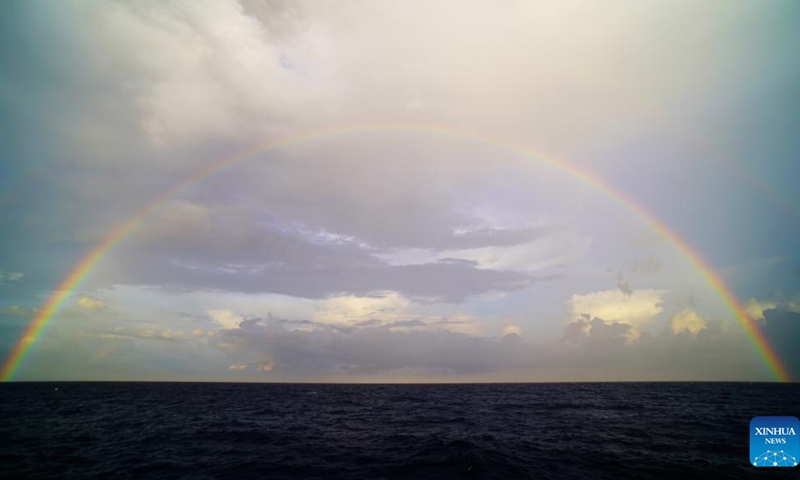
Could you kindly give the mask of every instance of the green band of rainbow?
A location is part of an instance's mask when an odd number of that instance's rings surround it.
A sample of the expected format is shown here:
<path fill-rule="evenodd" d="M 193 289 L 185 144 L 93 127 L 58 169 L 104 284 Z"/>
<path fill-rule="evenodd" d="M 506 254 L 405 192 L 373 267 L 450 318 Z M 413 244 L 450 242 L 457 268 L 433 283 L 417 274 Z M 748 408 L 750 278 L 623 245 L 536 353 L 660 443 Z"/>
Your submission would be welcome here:
<path fill-rule="evenodd" d="M 352 125 L 320 129 L 271 141 L 212 164 L 195 173 L 146 205 L 114 230 L 73 268 L 41 307 L 8 356 L 0 372 L 0 381 L 10 381 L 29 352 L 33 343 L 61 306 L 79 286 L 82 281 L 111 250 L 131 233 L 148 215 L 192 185 L 241 161 L 260 153 L 309 140 L 349 133 L 384 132 L 417 132 L 450 136 L 493 145 L 519 153 L 565 172 L 614 199 L 648 223 L 651 228 L 676 248 L 700 273 L 705 280 L 718 294 L 738 321 L 773 378 L 778 381 L 790 381 L 791 377 L 755 323 L 748 315 L 742 303 L 705 260 L 678 234 L 654 217 L 650 212 L 600 179 L 575 166 L 538 155 L 530 149 L 510 141 L 469 131 L 427 124 L 391 123 L 374 124 Z"/>

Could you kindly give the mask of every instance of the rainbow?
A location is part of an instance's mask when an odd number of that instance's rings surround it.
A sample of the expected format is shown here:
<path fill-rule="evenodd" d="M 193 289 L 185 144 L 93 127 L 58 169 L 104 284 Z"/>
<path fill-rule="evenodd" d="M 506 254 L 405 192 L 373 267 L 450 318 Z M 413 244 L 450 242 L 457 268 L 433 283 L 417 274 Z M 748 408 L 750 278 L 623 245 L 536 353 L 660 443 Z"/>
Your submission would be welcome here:
<path fill-rule="evenodd" d="M 658 234 L 673 245 L 700 273 L 705 280 L 717 293 L 740 324 L 773 378 L 778 381 L 791 381 L 790 375 L 755 323 L 748 315 L 743 305 L 721 278 L 711 267 L 682 237 L 656 218 L 647 210 L 600 179 L 575 166 L 538 155 L 527 147 L 508 140 L 464 130 L 427 124 L 389 123 L 376 124 L 372 123 L 323 128 L 274 140 L 213 163 L 198 171 L 147 204 L 112 231 L 74 267 L 40 308 L 5 361 L 0 372 L 0 381 L 10 381 L 30 351 L 35 341 L 63 304 L 110 251 L 136 229 L 142 221 L 166 202 L 178 195 L 190 186 L 235 164 L 258 154 L 305 141 L 350 133 L 389 132 L 416 132 L 441 135 L 494 145 L 523 155 L 554 167 L 570 175 L 607 195 L 641 218 Z"/>

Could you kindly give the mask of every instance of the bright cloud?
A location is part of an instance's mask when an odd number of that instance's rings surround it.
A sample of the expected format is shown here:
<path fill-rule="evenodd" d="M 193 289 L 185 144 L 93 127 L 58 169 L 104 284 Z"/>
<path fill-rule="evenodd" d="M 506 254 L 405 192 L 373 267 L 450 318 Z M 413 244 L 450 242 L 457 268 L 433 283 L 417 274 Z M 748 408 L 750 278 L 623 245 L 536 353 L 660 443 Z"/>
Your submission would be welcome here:
<path fill-rule="evenodd" d="M 87 310 L 100 310 L 105 308 L 108 306 L 104 302 L 84 296 L 78 300 L 78 305 L 83 308 Z"/>
<path fill-rule="evenodd" d="M 749 299 L 745 304 L 745 310 L 751 318 L 758 320 L 764 320 L 764 311 L 772 309 L 781 309 L 790 312 L 800 313 L 800 295 L 796 295 L 789 298 L 766 300 Z"/>
<path fill-rule="evenodd" d="M 475 263 L 478 268 L 487 269 L 526 271 L 531 272 L 573 262 L 587 251 L 591 245 L 591 239 L 578 236 L 575 232 L 562 231 L 554 229 L 535 241 L 508 245 L 492 245 L 474 248 L 436 250 L 426 249 L 415 249 L 397 250 L 376 255 L 392 265 L 411 265 L 428 263 L 450 259 L 457 259 Z M 493 230 L 497 237 L 509 230 Z"/>
<path fill-rule="evenodd" d="M 230 310 L 208 310 L 207 313 L 215 323 L 225 329 L 235 329 L 239 327 L 244 318 Z"/>
<path fill-rule="evenodd" d="M 318 309 L 313 315 L 312 319 L 322 323 L 344 325 L 352 325 L 373 320 L 383 323 L 404 319 L 411 313 L 411 301 L 397 293 L 390 291 L 379 293 L 371 297 L 342 296 L 334 297 L 320 301 Z"/>
<path fill-rule="evenodd" d="M 745 305 L 745 309 L 749 316 L 754 319 L 761 320 L 764 318 L 763 312 L 769 309 L 776 308 L 779 302 L 773 301 L 759 301 L 755 299 L 750 299 Z"/>
<path fill-rule="evenodd" d="M 685 331 L 695 335 L 706 328 L 708 324 L 707 320 L 699 316 L 693 309 L 686 308 L 673 315 L 673 316 L 670 322 L 670 328 L 673 334 L 678 334 Z"/>
<path fill-rule="evenodd" d="M 502 329 L 501 328 L 501 332 L 503 336 L 513 334 L 521 336 L 522 334 L 522 330 L 520 326 L 512 324 L 507 324 L 509 325 L 504 325 Z"/>
<path fill-rule="evenodd" d="M 663 310 L 663 298 L 667 291 L 661 290 L 634 290 L 627 293 L 618 289 L 601 291 L 581 295 L 577 294 L 573 295 L 569 301 L 569 305 L 574 319 L 583 315 L 588 315 L 602 319 L 607 322 L 614 322 L 626 324 L 638 329 L 653 322 Z"/>

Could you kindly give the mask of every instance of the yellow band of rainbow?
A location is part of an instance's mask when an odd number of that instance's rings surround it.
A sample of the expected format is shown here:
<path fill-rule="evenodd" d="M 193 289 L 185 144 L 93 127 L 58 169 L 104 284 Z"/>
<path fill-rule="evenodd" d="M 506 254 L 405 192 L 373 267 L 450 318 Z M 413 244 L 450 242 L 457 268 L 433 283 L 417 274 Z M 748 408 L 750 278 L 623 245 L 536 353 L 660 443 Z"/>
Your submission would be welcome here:
<path fill-rule="evenodd" d="M 107 254 L 133 231 L 147 216 L 190 186 L 243 160 L 272 150 L 310 140 L 350 133 L 385 132 L 417 132 L 449 136 L 492 145 L 518 153 L 561 170 L 612 198 L 648 223 L 650 227 L 679 251 L 698 271 L 709 285 L 715 290 L 739 323 L 773 378 L 778 381 L 791 381 L 790 375 L 755 323 L 749 316 L 741 302 L 708 263 L 678 234 L 656 218 L 647 210 L 600 179 L 573 165 L 542 156 L 520 144 L 496 137 L 469 131 L 429 124 L 409 123 L 371 123 L 323 128 L 271 141 L 211 164 L 192 175 L 146 205 L 111 232 L 88 254 L 75 266 L 41 307 L 8 356 L 0 372 L 0 381 L 10 381 L 30 351 L 32 345 L 63 303 L 70 297 L 80 284 Z"/>

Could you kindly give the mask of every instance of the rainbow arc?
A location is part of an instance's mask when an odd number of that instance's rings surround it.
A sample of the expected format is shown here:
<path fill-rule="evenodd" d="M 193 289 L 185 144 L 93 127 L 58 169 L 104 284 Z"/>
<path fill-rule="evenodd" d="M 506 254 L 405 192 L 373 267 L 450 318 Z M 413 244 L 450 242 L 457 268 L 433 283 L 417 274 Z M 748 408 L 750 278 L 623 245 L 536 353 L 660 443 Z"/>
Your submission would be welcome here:
<path fill-rule="evenodd" d="M 113 248 L 133 232 L 150 214 L 191 186 L 242 161 L 273 150 L 310 140 L 347 134 L 378 132 L 415 132 L 453 137 L 491 145 L 521 154 L 528 158 L 553 166 L 608 196 L 642 219 L 657 233 L 677 249 L 693 266 L 720 297 L 746 333 L 773 378 L 778 381 L 791 381 L 791 376 L 754 321 L 749 317 L 743 304 L 704 258 L 690 246 L 686 240 L 654 216 L 645 208 L 604 181 L 576 166 L 541 155 L 523 145 L 497 137 L 459 129 L 427 124 L 391 123 L 374 124 L 350 125 L 319 129 L 274 140 L 213 163 L 190 176 L 147 204 L 113 230 L 88 254 L 77 263 L 40 308 L 6 359 L 0 371 L 0 381 L 11 380 L 29 353 L 32 345 L 63 304 L 68 300 L 81 283 Z"/>

